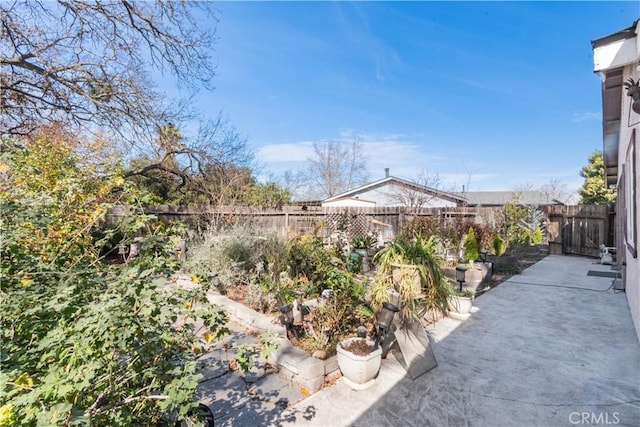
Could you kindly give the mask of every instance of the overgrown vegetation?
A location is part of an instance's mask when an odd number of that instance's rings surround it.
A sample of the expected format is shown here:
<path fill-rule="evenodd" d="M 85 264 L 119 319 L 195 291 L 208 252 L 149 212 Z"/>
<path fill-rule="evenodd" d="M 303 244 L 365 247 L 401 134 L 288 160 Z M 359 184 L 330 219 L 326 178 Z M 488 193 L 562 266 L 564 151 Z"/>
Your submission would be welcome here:
<path fill-rule="evenodd" d="M 105 157 L 79 156 L 67 134 L 44 133 L 25 145 L 4 139 L 0 161 L 1 244 L 0 277 L 1 346 L 0 403 L 3 423 L 18 419 L 21 425 L 150 425 L 184 416 L 193 405 L 198 379 L 194 359 L 226 331 L 224 310 L 206 303 L 206 283 L 193 284 L 188 288 L 168 285 L 168 278 L 178 266 L 173 250 L 182 230 L 162 223 L 149 227 L 150 218 L 139 209 L 146 196 L 122 177 L 122 168 Z M 116 222 L 105 215 L 115 203 L 130 206 L 130 214 Z M 123 263 L 117 247 L 129 247 L 135 240 L 140 252 Z M 105 262 L 118 258 L 118 263 Z"/>
<path fill-rule="evenodd" d="M 449 295 L 447 281 L 441 267 L 441 260 L 436 254 L 437 242 L 433 236 L 426 240 L 420 237 L 410 240 L 400 236 L 389 245 L 376 254 L 375 258 L 378 266 L 371 293 L 374 307 L 380 306 L 383 302 L 390 301 L 390 291 L 395 291 L 400 294 L 401 308 L 401 315 L 404 320 L 418 320 L 429 311 L 438 311 L 445 314 L 448 306 L 447 300 Z"/>
<path fill-rule="evenodd" d="M 301 302 L 307 299 L 320 298 L 323 291 L 327 290 L 321 304 L 310 309 L 303 323 L 296 326 L 297 336 L 291 337 L 299 347 L 309 351 L 322 350 L 332 353 L 340 338 L 352 331 L 358 326 L 370 322 L 373 314 L 366 297 L 367 287 L 366 281 L 358 278 L 348 270 L 348 263 L 344 257 L 336 256 L 341 252 L 338 247 L 326 246 L 316 232 L 286 241 L 279 237 L 262 233 L 250 227 L 238 226 L 233 228 L 206 232 L 204 238 L 194 244 L 187 267 L 192 274 L 209 279 L 219 290 L 257 310 L 268 313 L 277 313 L 279 308 L 295 301 Z"/>

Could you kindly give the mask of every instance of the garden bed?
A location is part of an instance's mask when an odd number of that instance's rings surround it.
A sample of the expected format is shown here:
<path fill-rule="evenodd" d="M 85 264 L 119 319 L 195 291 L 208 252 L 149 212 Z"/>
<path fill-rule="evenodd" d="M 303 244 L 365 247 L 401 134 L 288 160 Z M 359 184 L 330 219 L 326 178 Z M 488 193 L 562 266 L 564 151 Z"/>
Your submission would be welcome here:
<path fill-rule="evenodd" d="M 546 257 L 548 253 L 544 251 L 539 251 L 537 252 L 531 251 L 529 252 L 525 252 L 511 258 L 511 262 L 503 263 L 494 263 L 493 268 L 493 274 L 490 280 L 486 282 L 476 295 L 479 296 L 506 281 L 513 276 L 519 274 L 524 270 Z"/>

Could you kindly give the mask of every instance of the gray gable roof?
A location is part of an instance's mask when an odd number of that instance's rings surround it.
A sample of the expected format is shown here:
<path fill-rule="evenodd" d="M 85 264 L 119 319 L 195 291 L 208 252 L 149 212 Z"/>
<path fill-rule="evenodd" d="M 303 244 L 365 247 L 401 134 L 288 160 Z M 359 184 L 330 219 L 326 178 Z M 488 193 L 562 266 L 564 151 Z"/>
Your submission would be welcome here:
<path fill-rule="evenodd" d="M 457 195 L 466 199 L 468 206 L 501 206 L 508 202 L 513 202 L 516 196 L 519 204 L 534 205 L 551 205 L 564 204 L 556 200 L 551 198 L 545 193 L 541 191 L 479 191 L 477 192 L 453 192 Z"/>
<path fill-rule="evenodd" d="M 412 189 L 412 190 L 431 194 L 439 198 L 447 200 L 456 203 L 463 203 L 467 200 L 462 196 L 455 193 L 441 191 L 427 186 L 422 185 L 406 180 L 391 176 L 389 176 L 382 179 L 372 182 L 325 199 L 324 202 L 328 202 L 340 199 L 351 197 L 362 192 L 371 190 L 392 184 L 400 185 Z"/>

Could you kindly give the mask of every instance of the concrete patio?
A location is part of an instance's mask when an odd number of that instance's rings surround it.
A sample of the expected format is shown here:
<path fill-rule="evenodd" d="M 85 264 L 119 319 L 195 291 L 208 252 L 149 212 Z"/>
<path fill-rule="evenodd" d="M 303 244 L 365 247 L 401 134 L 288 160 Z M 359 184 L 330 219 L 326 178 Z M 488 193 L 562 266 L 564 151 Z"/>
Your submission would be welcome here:
<path fill-rule="evenodd" d="M 326 388 L 282 412 L 278 419 L 264 419 L 269 424 L 330 426 L 505 426 L 640 425 L 640 344 L 633 326 L 625 294 L 613 291 L 612 278 L 588 275 L 589 271 L 611 272 L 610 267 L 597 264 L 595 259 L 551 255 L 477 299 L 473 315 L 466 322 L 446 318 L 429 328 L 439 366 L 412 381 L 392 356 L 384 361 L 375 385 L 366 391 L 352 391 L 340 379 L 336 385 Z"/>

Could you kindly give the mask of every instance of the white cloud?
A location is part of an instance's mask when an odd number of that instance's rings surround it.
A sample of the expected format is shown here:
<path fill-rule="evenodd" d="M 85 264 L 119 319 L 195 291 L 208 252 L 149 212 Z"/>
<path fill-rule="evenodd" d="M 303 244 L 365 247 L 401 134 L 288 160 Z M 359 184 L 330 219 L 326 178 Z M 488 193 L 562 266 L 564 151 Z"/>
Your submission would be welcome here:
<path fill-rule="evenodd" d="M 601 112 L 577 112 L 572 114 L 572 121 L 575 122 L 579 122 L 590 121 L 599 120 L 603 117 L 602 116 Z"/>
<path fill-rule="evenodd" d="M 303 141 L 304 142 L 292 143 L 271 144 L 260 147 L 257 151 L 257 155 L 260 161 L 268 163 L 303 162 L 307 160 L 313 153 L 313 142 Z"/>

